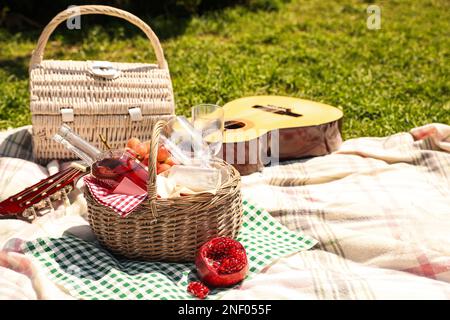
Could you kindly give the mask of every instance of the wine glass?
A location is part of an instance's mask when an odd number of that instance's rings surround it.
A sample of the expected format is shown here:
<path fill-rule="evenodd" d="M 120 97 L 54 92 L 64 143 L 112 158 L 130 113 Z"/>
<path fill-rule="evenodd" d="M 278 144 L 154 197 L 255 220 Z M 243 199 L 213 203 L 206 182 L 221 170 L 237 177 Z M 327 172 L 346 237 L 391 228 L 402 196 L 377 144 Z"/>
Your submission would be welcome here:
<path fill-rule="evenodd" d="M 165 146 L 176 160 L 183 165 L 193 165 L 193 161 L 198 157 L 202 159 L 209 157 L 209 149 L 200 133 L 193 127 L 190 121 L 183 116 L 176 116 L 167 122 L 160 134 L 160 143 L 164 144 Z"/>
<path fill-rule="evenodd" d="M 218 154 L 221 148 L 223 139 L 224 121 L 224 111 L 220 106 L 212 104 L 200 104 L 192 107 L 192 124 L 195 130 L 199 132 L 205 142 L 208 146 L 211 156 L 214 156 Z"/>

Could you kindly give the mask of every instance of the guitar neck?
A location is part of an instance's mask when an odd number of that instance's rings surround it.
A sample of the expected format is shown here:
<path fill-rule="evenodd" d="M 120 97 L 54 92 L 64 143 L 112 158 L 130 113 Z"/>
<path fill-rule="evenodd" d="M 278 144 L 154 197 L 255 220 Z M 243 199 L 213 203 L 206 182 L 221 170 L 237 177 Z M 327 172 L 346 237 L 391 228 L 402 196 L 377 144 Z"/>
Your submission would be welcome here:
<path fill-rule="evenodd" d="M 0 216 L 19 216 L 25 212 L 29 208 L 37 207 L 41 203 L 50 200 L 55 200 L 54 195 L 61 191 L 68 193 L 73 189 L 76 182 L 79 178 L 87 173 L 87 166 L 77 164 L 70 167 L 42 180 L 18 193 L 1 202 L 0 203 Z"/>

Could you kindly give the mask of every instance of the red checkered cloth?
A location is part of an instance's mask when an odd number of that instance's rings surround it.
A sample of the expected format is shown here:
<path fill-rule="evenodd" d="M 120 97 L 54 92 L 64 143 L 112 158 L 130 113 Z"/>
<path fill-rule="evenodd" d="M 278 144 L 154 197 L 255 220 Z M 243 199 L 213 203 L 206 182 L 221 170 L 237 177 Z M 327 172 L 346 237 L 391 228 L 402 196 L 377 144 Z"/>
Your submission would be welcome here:
<path fill-rule="evenodd" d="M 84 181 L 89 189 L 94 198 L 101 204 L 112 209 L 122 217 L 126 217 L 143 201 L 147 198 L 147 192 L 140 195 L 133 195 L 115 194 L 111 192 L 111 190 L 97 183 L 96 179 L 91 176 L 85 176 Z"/>

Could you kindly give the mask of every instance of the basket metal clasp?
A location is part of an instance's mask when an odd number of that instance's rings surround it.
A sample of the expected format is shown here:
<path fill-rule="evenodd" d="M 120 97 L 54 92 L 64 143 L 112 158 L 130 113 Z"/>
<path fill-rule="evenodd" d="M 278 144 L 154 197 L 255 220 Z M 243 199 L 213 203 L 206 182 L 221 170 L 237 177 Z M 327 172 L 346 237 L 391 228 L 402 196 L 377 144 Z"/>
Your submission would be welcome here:
<path fill-rule="evenodd" d="M 114 67 L 111 62 L 107 61 L 92 61 L 89 69 L 92 74 L 101 77 L 108 79 L 113 79 L 117 78 L 120 74 L 120 70 L 119 70 L 115 68 Z"/>

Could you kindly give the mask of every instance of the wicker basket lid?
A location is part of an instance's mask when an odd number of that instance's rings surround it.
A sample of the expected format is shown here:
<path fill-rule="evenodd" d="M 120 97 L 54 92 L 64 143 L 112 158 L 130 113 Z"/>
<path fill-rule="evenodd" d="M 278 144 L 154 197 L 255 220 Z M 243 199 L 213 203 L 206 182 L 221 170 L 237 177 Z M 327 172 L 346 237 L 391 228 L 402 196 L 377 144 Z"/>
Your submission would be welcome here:
<path fill-rule="evenodd" d="M 155 64 L 110 62 L 105 63 L 116 73 L 115 77 L 111 78 L 96 74 L 95 67 L 100 61 L 43 60 L 39 65 L 35 65 L 30 71 L 30 75 L 33 80 L 30 84 L 31 100 L 31 110 L 33 114 L 60 114 L 62 108 L 72 108 L 75 114 L 119 114 L 128 115 L 130 108 L 140 108 L 141 115 L 154 115 L 173 114 L 175 109 L 170 76 L 167 69 L 161 69 Z"/>

